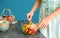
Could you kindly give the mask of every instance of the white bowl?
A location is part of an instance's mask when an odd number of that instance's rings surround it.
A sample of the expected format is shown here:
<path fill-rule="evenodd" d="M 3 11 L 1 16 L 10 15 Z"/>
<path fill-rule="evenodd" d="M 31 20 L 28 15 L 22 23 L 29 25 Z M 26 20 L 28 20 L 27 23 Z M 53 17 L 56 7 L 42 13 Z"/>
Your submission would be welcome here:
<path fill-rule="evenodd" d="M 9 22 L 7 21 L 0 21 L 0 31 L 7 31 L 9 28 Z"/>

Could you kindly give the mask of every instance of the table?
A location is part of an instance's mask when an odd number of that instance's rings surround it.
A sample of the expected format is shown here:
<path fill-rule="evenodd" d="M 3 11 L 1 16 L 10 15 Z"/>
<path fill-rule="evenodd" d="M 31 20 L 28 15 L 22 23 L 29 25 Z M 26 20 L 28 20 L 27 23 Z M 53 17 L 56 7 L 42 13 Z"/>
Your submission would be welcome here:
<path fill-rule="evenodd" d="M 10 29 L 8 31 L 4 32 L 0 32 L 0 38 L 45 38 L 40 32 L 39 30 L 37 31 L 35 35 L 31 35 L 23 34 L 23 32 L 21 30 L 21 24 L 25 22 L 23 21 L 19 21 L 15 24 L 10 24 Z M 27 23 L 26 20 L 25 23 Z"/>

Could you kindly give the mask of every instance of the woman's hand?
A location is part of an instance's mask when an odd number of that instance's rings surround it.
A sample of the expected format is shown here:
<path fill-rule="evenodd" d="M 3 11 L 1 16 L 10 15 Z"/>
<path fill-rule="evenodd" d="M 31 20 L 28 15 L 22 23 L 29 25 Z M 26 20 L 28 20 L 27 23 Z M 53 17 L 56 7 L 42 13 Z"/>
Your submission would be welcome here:
<path fill-rule="evenodd" d="M 48 16 L 44 18 L 40 21 L 39 22 L 39 28 L 42 29 L 46 28 L 48 25 L 50 20 L 49 16 Z"/>
<path fill-rule="evenodd" d="M 29 12 L 27 15 L 28 22 L 29 21 L 31 21 L 33 14 L 33 12 Z"/>

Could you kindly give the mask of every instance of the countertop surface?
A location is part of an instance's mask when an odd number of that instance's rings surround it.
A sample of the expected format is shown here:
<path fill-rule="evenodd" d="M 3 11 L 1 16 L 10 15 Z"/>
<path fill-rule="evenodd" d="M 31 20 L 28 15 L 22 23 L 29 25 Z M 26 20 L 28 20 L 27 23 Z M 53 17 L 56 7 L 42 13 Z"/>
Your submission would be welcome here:
<path fill-rule="evenodd" d="M 22 33 L 21 28 L 21 24 L 24 22 L 20 21 L 19 21 L 15 24 L 10 24 L 10 29 L 5 32 L 0 32 L 0 38 L 45 38 L 40 32 L 39 30 L 37 31 L 35 35 L 27 35 Z"/>

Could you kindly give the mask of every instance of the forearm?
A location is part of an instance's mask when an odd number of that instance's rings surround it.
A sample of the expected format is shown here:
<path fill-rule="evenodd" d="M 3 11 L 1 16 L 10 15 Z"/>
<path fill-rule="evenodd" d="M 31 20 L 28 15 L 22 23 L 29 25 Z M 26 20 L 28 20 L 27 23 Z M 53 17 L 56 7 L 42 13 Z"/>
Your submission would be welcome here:
<path fill-rule="evenodd" d="M 48 17 L 50 17 L 50 19 L 51 19 L 59 15 L 60 15 L 60 7 L 58 7 L 55 11 L 51 13 Z"/>
<path fill-rule="evenodd" d="M 36 9 L 40 6 L 41 2 L 41 0 L 36 0 L 36 1 L 33 6 L 31 10 L 31 13 L 34 13 Z"/>

